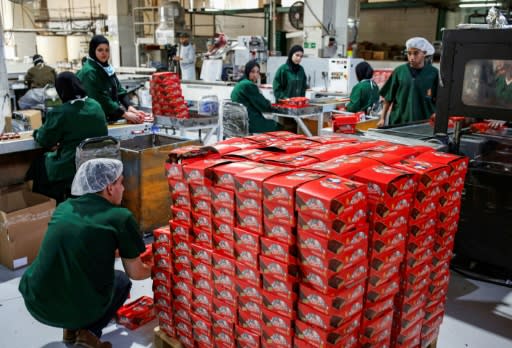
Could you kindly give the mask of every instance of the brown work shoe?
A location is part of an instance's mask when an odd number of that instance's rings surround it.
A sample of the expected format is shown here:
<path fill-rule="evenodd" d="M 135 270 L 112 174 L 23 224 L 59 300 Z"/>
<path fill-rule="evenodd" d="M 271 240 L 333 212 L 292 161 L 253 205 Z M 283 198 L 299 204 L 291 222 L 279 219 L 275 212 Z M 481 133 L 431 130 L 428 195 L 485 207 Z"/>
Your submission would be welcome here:
<path fill-rule="evenodd" d="M 112 348 L 112 344 L 109 342 L 101 342 L 99 338 L 94 335 L 93 333 L 88 330 L 83 329 L 79 329 L 81 330 L 78 330 L 77 337 L 75 342 L 75 346 L 83 347 L 88 348 Z"/>
<path fill-rule="evenodd" d="M 77 336 L 77 330 L 63 329 L 63 342 L 67 344 L 71 344 L 75 343 Z"/>

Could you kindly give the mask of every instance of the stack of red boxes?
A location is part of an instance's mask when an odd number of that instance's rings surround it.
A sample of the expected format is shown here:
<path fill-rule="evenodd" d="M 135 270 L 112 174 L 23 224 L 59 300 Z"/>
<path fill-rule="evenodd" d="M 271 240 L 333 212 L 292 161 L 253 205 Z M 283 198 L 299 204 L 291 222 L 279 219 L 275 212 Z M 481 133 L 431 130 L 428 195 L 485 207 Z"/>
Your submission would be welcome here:
<path fill-rule="evenodd" d="M 175 117 L 178 118 L 189 118 L 189 111 L 187 103 L 182 94 L 179 76 L 178 73 L 168 72 L 153 73 L 150 83 L 150 93 L 152 97 L 152 111 L 154 115 Z"/>
<path fill-rule="evenodd" d="M 158 318 L 160 327 L 164 332 L 173 337 L 175 336 L 173 316 L 171 288 L 172 280 L 172 255 L 171 257 L 172 242 L 170 229 L 168 227 L 164 228 L 158 228 L 153 231 L 154 240 L 153 245 L 154 262 L 152 271 L 153 285 L 154 301 L 156 314 Z"/>
<path fill-rule="evenodd" d="M 364 285 L 367 277 L 368 265 L 367 257 L 368 239 L 368 227 L 365 214 L 367 203 L 366 186 L 334 175 L 328 175 L 304 184 L 296 190 L 296 205 L 298 213 L 297 244 L 299 249 L 300 259 L 299 265 L 302 273 L 302 282 L 300 286 L 297 319 L 295 325 L 295 347 L 357 347 L 360 321 L 363 304 Z"/>
<path fill-rule="evenodd" d="M 439 198 L 439 204 L 437 212 L 436 232 L 434 238 L 432 262 L 430 272 L 430 278 L 431 282 L 427 294 L 424 319 L 421 334 L 421 346 L 424 348 L 428 347 L 438 336 L 440 324 L 444 315 L 444 309 L 449 279 L 449 264 L 452 254 L 453 247 L 458 224 L 462 192 L 468 165 L 468 159 L 463 157 L 453 155 L 444 153 L 430 152 L 418 156 L 417 160 L 433 163 L 437 163 L 449 166 L 449 174 L 448 179 L 441 187 L 441 194 Z"/>
<path fill-rule="evenodd" d="M 394 165 L 395 167 L 416 174 L 417 184 L 413 199 L 412 208 L 409 215 L 409 221 L 405 260 L 401 268 L 402 276 L 400 293 L 395 302 L 395 307 L 392 342 L 394 347 L 406 348 L 411 347 L 417 347 L 420 342 L 422 328 L 424 321 L 426 302 L 431 281 L 430 276 L 432 264 L 436 229 L 436 215 L 439 208 L 439 200 L 442 194 L 442 189 L 448 182 L 449 169 L 447 165 L 426 162 L 415 159 L 408 159 Z"/>
<path fill-rule="evenodd" d="M 369 249 L 369 271 L 360 339 L 361 347 L 389 347 L 395 302 L 395 297 L 400 288 L 400 266 L 403 261 L 405 253 L 407 233 L 407 224 L 414 191 L 416 185 L 413 175 L 405 171 L 383 165 L 377 165 L 362 170 L 354 175 L 354 180 L 367 184 L 369 199 L 370 240 Z"/>

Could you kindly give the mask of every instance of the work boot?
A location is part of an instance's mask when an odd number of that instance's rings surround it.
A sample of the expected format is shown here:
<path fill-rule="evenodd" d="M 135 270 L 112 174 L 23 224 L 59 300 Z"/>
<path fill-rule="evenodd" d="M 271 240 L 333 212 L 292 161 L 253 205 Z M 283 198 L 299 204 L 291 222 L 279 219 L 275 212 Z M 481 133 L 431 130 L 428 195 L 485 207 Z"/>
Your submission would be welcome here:
<path fill-rule="evenodd" d="M 77 330 L 63 329 L 63 342 L 67 344 L 71 344 L 75 343 L 77 336 Z"/>
<path fill-rule="evenodd" d="M 112 348 L 112 344 L 109 342 L 101 342 L 100 339 L 91 332 L 89 330 L 81 329 L 79 331 L 78 329 L 77 337 L 75 342 L 75 346 L 83 347 L 88 348 Z"/>

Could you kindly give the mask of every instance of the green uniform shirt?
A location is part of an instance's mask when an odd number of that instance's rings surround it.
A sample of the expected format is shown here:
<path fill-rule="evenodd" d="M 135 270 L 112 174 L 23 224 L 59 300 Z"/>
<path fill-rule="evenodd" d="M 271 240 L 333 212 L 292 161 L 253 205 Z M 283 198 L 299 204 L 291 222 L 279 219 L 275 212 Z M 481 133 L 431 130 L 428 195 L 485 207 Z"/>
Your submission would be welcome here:
<path fill-rule="evenodd" d="M 40 88 L 44 87 L 48 84 L 55 85 L 56 75 L 57 75 L 55 69 L 44 64 L 39 66 L 34 66 L 29 69 L 25 75 L 25 82 L 29 88 Z"/>
<path fill-rule="evenodd" d="M 121 85 L 115 74 L 109 77 L 100 64 L 90 59 L 87 59 L 84 64 L 81 70 L 76 74 L 85 90 L 88 96 L 98 101 L 107 117 L 108 122 L 115 121 L 121 118 L 124 113 L 120 100 L 125 96 L 127 92 Z"/>
<path fill-rule="evenodd" d="M 496 92 L 497 104 L 500 105 L 507 105 L 509 108 L 512 103 L 512 83 L 508 85 L 506 84 L 505 77 L 501 76 L 496 79 Z"/>
<path fill-rule="evenodd" d="M 363 80 L 354 86 L 350 95 L 350 102 L 346 104 L 346 110 L 350 112 L 354 112 L 365 111 L 379 101 L 379 89 L 377 85 L 371 80 Z"/>
<path fill-rule="evenodd" d="M 72 329 L 79 329 L 95 322 L 103 315 L 113 296 L 115 250 L 119 249 L 120 257 L 129 259 L 136 258 L 145 248 L 139 233 L 139 228 L 130 211 L 125 208 L 113 205 L 102 197 L 95 194 L 87 194 L 78 198 L 66 200 L 57 207 L 51 219 L 37 258 L 24 274 L 20 282 L 19 289 L 23 296 L 27 309 L 38 321 L 51 326 Z"/>
<path fill-rule="evenodd" d="M 247 108 L 249 119 L 249 133 L 258 133 L 274 131 L 280 129 L 279 125 L 273 120 L 265 118 L 262 113 L 271 111 L 271 103 L 260 92 L 256 84 L 245 78 L 236 84 L 231 94 L 231 100 L 243 104 Z"/>
<path fill-rule="evenodd" d="M 286 64 L 281 65 L 276 72 L 273 82 L 273 88 L 274 94 L 276 101 L 283 99 L 294 97 L 304 97 L 307 86 L 306 75 L 302 65 L 296 73 L 292 71 L 289 65 L 285 63 Z"/>
<path fill-rule="evenodd" d="M 384 97 L 386 101 L 392 103 L 392 108 L 389 120 L 390 125 L 402 124 L 429 118 L 435 111 L 435 105 L 439 79 L 438 70 L 430 64 L 425 65 L 414 79 L 409 68 L 409 64 L 404 64 L 397 67 L 387 81 L 380 91 L 380 95 Z"/>
<path fill-rule="evenodd" d="M 76 171 L 75 166 L 75 160 L 76 148 L 80 142 L 87 138 L 103 136 L 108 135 L 107 125 L 104 112 L 99 104 L 93 99 L 87 98 L 84 100 L 77 100 L 72 102 L 67 102 L 54 108 L 48 112 L 45 122 L 40 128 L 34 131 L 34 140 L 43 147 L 49 148 L 59 144 L 58 150 L 51 152 L 47 152 L 45 160 L 46 168 L 49 181 L 53 182 L 65 180 L 71 184 Z"/>

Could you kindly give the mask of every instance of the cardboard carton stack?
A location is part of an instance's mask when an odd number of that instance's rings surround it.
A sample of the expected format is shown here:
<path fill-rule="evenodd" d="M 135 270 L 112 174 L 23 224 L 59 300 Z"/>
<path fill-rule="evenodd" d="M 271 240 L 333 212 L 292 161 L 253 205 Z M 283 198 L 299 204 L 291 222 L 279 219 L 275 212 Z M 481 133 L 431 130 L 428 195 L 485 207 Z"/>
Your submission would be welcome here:
<path fill-rule="evenodd" d="M 379 141 L 360 142 L 351 137 L 305 138 L 284 131 L 241 138 L 234 138 L 210 147 L 194 146 L 172 150 L 166 168 L 172 201 L 170 231 L 157 230 L 155 240 L 155 303 L 161 326 L 170 336 L 178 338 L 185 347 L 382 347 L 416 347 L 436 336 L 442 317 L 453 237 L 458 219 L 457 211 L 467 163 L 459 157 L 439 155 L 429 148 L 402 146 Z"/>
<path fill-rule="evenodd" d="M 152 99 L 152 111 L 154 115 L 165 116 L 180 118 L 188 118 L 190 117 L 187 103 L 182 94 L 179 76 L 177 73 L 169 72 L 159 72 L 152 75 L 150 83 L 150 92 Z"/>

